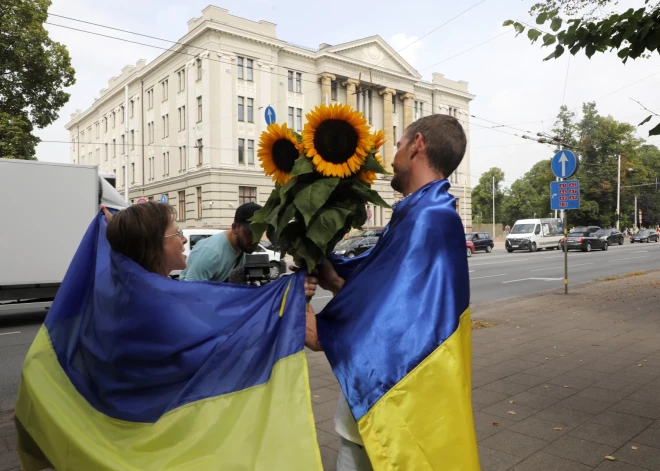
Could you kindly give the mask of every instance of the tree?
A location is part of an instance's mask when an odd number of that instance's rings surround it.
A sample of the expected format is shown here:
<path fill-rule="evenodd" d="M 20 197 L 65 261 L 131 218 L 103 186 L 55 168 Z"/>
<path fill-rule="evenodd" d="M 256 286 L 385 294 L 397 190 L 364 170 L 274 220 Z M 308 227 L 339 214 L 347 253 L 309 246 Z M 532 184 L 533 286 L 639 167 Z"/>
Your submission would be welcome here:
<path fill-rule="evenodd" d="M 493 176 L 495 179 L 495 193 L 496 219 L 497 223 L 502 221 L 502 217 L 498 212 L 497 208 L 501 208 L 504 197 L 504 193 L 500 187 L 504 179 L 504 172 L 497 167 L 493 167 L 486 172 L 480 177 L 479 184 L 474 187 L 472 193 L 472 210 L 473 218 L 480 217 L 480 222 L 484 221 L 491 222 L 493 215 Z"/>
<path fill-rule="evenodd" d="M 43 25 L 47 18 L 47 13 L 51 0 L 3 0 L 2 13 L 0 17 L 0 157 L 7 158 L 34 159 L 35 147 L 39 140 L 33 133 L 35 128 L 42 128 L 49 125 L 58 118 L 57 112 L 68 100 L 70 95 L 62 89 L 75 84 L 74 73 L 67 49 L 61 44 L 50 39 Z"/>
<path fill-rule="evenodd" d="M 514 182 L 511 186 L 507 194 L 503 207 L 503 215 L 507 224 L 512 225 L 517 220 L 535 217 L 549 217 L 552 213 L 550 205 L 549 183 L 555 179 L 552 173 L 549 160 L 542 160 L 534 165 L 525 175 Z"/>

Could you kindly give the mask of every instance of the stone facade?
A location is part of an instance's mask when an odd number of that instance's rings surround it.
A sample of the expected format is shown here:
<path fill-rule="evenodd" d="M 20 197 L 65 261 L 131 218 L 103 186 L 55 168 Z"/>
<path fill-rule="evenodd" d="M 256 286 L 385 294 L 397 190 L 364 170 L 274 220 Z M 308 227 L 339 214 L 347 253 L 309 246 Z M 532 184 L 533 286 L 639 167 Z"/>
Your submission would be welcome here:
<path fill-rule="evenodd" d="M 148 64 L 143 60 L 124 68 L 120 77 L 113 77 L 90 108 L 73 114 L 66 128 L 70 133 L 72 163 L 97 165 L 102 172 L 115 173 L 117 190 L 125 191 L 127 165 L 129 197 L 132 203 L 141 197 L 158 201 L 164 194 L 179 213 L 181 227 L 230 226 L 236 206 L 245 201 L 265 202 L 273 187 L 272 181 L 261 172 L 257 152 L 260 133 L 266 129 L 264 113 L 267 106 L 272 106 L 279 122 L 288 122 L 297 132 L 302 130 L 305 114 L 320 103 L 347 103 L 365 114 L 373 130 L 385 129 L 387 140 L 382 151 L 386 165 L 390 165 L 395 153 L 395 145 L 406 126 L 419 117 L 432 113 L 451 114 L 460 120 L 468 134 L 468 149 L 463 162 L 451 180 L 466 227 L 471 228 L 470 188 L 462 189 L 470 170 L 469 133 L 469 103 L 473 98 L 466 82 L 449 80 L 437 73 L 430 84 L 378 35 L 334 46 L 323 44 L 316 50 L 288 43 L 276 38 L 276 25 L 263 21 L 255 22 L 230 15 L 226 9 L 210 6 L 203 11 L 203 16 L 188 21 L 188 32 L 177 45 Z M 369 225 L 382 226 L 389 221 L 392 211 L 371 207 L 373 216 Z M 389 203 L 397 198 L 386 179 L 381 179 L 374 186 Z"/>

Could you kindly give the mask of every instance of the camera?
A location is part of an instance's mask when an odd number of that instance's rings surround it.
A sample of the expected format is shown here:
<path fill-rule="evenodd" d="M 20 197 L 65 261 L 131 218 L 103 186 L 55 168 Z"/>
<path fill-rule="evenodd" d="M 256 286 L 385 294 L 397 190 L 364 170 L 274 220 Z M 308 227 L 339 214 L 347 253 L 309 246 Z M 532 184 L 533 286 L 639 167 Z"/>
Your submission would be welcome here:
<path fill-rule="evenodd" d="M 245 254 L 245 263 L 244 267 L 236 269 L 231 273 L 228 282 L 236 284 L 245 284 L 257 286 L 261 286 L 271 281 L 270 274 L 270 263 L 268 254 L 257 253 L 259 254 Z"/>

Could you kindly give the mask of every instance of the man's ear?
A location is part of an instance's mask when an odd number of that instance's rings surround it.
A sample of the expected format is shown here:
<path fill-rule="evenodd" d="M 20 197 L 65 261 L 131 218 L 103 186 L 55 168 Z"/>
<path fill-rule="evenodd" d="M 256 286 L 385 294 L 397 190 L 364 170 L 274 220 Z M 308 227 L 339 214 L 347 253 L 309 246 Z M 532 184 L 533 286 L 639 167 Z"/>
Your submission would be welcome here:
<path fill-rule="evenodd" d="M 410 145 L 411 147 L 411 153 L 410 158 L 412 159 L 416 157 L 425 147 L 423 139 L 421 133 L 416 133 L 412 140 Z"/>
<path fill-rule="evenodd" d="M 231 227 L 232 231 L 232 233 L 236 234 L 238 231 L 238 224 L 235 222 L 233 222 Z"/>

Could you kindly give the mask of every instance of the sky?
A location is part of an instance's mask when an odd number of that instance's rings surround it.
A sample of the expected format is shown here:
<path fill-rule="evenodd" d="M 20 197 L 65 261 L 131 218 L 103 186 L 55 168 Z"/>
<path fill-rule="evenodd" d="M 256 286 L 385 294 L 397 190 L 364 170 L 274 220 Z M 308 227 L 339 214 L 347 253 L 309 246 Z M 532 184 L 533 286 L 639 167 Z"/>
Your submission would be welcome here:
<path fill-rule="evenodd" d="M 527 133 L 550 132 L 560 107 L 564 104 L 579 113 L 583 102 L 594 101 L 600 113 L 637 125 L 649 114 L 630 98 L 636 99 L 652 110 L 660 109 L 660 100 L 655 93 L 660 85 L 660 62 L 657 57 L 622 63 L 615 53 L 598 54 L 590 60 L 582 54 L 569 57 L 567 53 L 558 60 L 542 61 L 552 50 L 529 42 L 525 34 L 518 36 L 502 24 L 507 18 L 533 23 L 527 12 L 534 1 L 524 0 L 407 1 L 384 0 L 379 2 L 296 2 L 288 0 L 225 0 L 215 6 L 228 9 L 230 14 L 255 21 L 264 20 L 276 24 L 278 39 L 315 48 L 322 43 L 337 44 L 379 34 L 430 82 L 432 72 L 443 73 L 448 79 L 469 81 L 469 91 L 476 96 L 470 107 L 470 133 L 471 167 L 468 184 L 475 185 L 482 173 L 495 166 L 505 171 L 505 186 L 509 186 L 540 160 L 552 157 L 553 148 L 515 136 Z M 165 47 L 169 44 L 52 16 L 46 26 L 52 38 L 68 47 L 76 73 L 76 84 L 68 89 L 71 99 L 60 111 L 58 120 L 36 134 L 45 141 L 68 141 L 69 136 L 64 127 L 75 109 L 88 109 L 112 76 L 119 76 L 122 68 L 141 59 L 154 60 L 163 50 L 57 27 L 63 25 Z M 187 20 L 200 15 L 210 0 L 154 0 L 98 2 L 89 0 L 53 0 L 50 13 L 176 41 L 187 32 Z M 37 147 L 37 159 L 45 161 L 69 162 L 69 146 L 65 143 L 43 142 Z M 618 9 L 640 6 L 644 0 L 619 0 Z M 651 124 L 639 128 L 640 137 L 647 137 Z M 660 136 L 648 141 L 660 144 Z"/>

